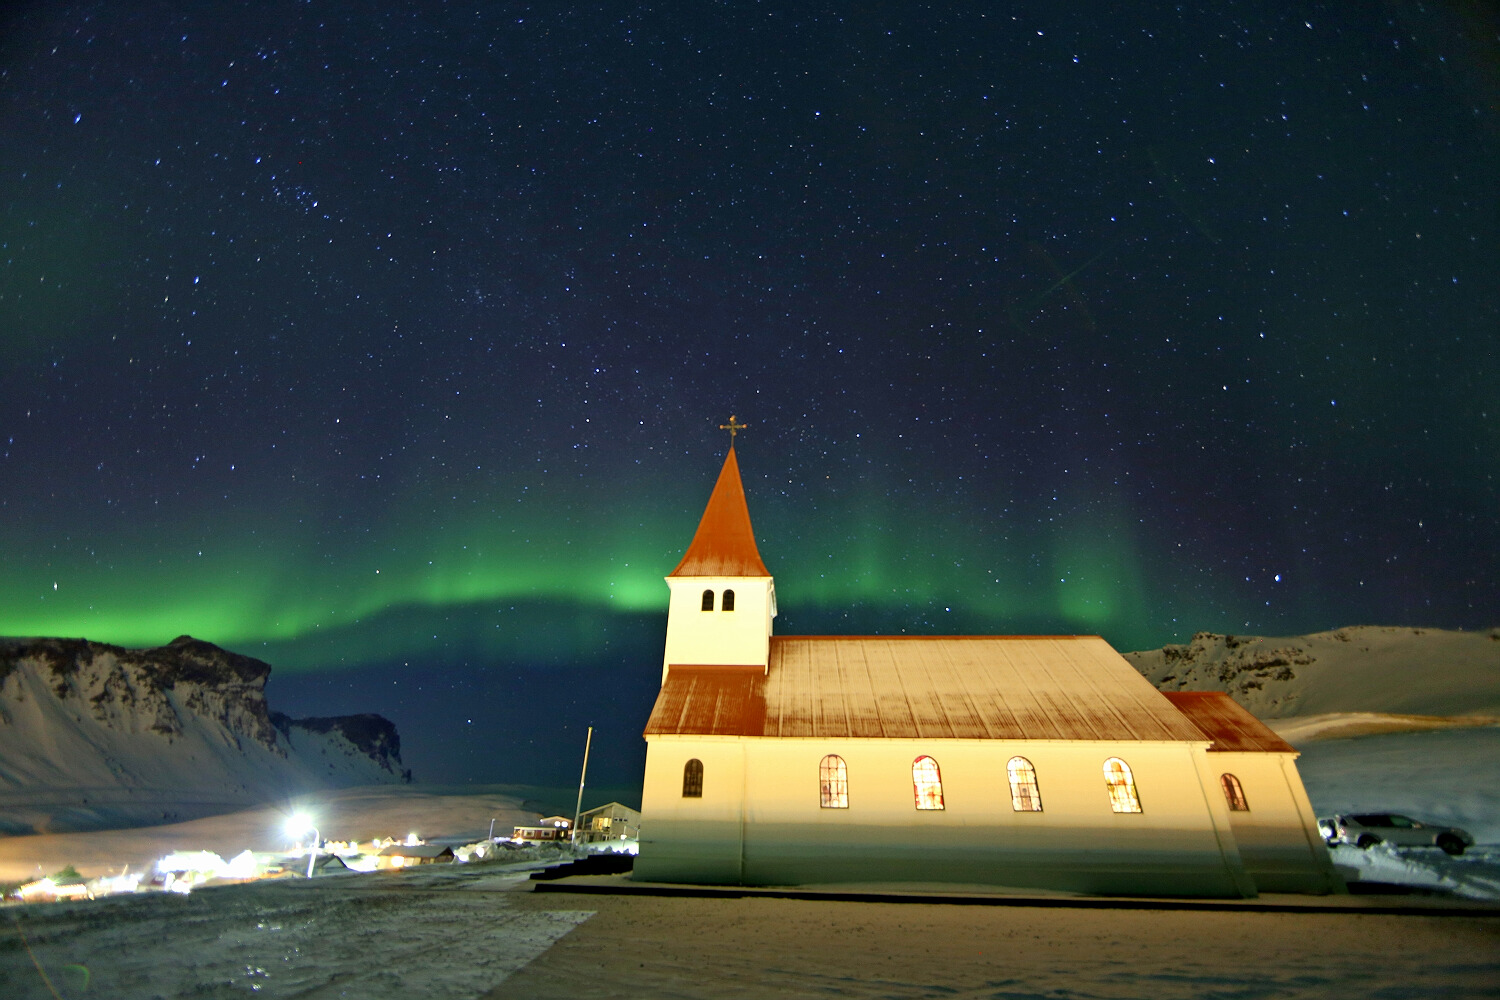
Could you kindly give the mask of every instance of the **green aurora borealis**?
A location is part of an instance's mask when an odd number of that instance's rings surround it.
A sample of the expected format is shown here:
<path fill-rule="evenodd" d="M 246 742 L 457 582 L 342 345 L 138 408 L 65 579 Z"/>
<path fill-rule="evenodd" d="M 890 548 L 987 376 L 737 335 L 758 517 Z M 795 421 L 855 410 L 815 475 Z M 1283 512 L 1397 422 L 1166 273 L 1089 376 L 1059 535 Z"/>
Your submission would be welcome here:
<path fill-rule="evenodd" d="M 546 503 L 515 503 L 510 511 L 480 502 L 437 525 L 424 509 L 381 512 L 378 527 L 344 533 L 300 519 L 281 525 L 263 515 L 238 520 L 198 512 L 120 539 L 98 530 L 67 545 L 13 557 L 3 585 L 0 634 L 80 635 L 126 645 L 155 645 L 184 632 L 247 651 L 269 647 L 279 668 L 299 671 L 379 660 L 452 656 L 455 641 L 468 657 L 553 661 L 600 656 L 613 617 L 655 619 L 665 613 L 663 580 L 690 538 L 720 460 L 711 435 L 700 430 L 701 454 L 659 465 L 658 480 L 638 476 L 615 502 L 600 501 L 585 484 Z M 741 445 L 752 512 L 763 553 L 777 578 L 782 632 L 801 623 L 839 630 L 1099 632 L 1126 649 L 1169 641 L 1182 633 L 1174 617 L 1198 627 L 1242 627 L 1214 607 L 1243 599 L 1233 581 L 1198 583 L 1199 600 L 1180 605 L 1171 593 L 1174 574 L 1207 575 L 1190 560 L 1143 556 L 1166 544 L 1116 505 L 1090 499 L 1073 512 L 1027 513 L 1020 503 L 994 514 L 975 498 L 882 487 L 842 496 L 828 481 L 805 488 L 813 502 L 786 487 L 771 490 L 754 440 Z M 528 633 L 537 615 L 562 624 L 543 641 Z M 182 541 L 182 523 L 199 526 Z"/>

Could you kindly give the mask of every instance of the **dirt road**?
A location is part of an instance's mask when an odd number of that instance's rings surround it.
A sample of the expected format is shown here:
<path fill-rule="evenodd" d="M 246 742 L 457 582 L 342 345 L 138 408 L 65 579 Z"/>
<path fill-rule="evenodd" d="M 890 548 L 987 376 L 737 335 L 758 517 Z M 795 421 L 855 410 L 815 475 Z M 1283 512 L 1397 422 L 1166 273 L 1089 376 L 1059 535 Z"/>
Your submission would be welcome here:
<path fill-rule="evenodd" d="M 1333 994 L 1366 997 L 1500 997 L 1500 917 L 1476 918 L 1307 913 L 1103 910 L 816 901 L 768 898 L 680 898 L 546 894 L 532 894 L 520 905 L 553 911 L 574 907 L 596 912 L 489 994 L 487 1000 L 531 1000 L 543 996 L 659 998 L 843 997 L 854 998 L 1083 998 L 1326 997 Z"/>

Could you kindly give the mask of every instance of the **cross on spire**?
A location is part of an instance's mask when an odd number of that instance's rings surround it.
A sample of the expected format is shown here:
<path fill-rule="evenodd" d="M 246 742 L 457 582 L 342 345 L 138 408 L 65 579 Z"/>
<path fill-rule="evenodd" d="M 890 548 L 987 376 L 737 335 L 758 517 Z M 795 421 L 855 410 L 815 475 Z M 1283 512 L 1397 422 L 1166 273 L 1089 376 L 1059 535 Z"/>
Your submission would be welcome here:
<path fill-rule="evenodd" d="M 719 429 L 729 430 L 731 438 L 731 445 L 733 444 L 734 438 L 738 431 L 742 430 L 749 426 L 747 423 L 738 422 L 735 415 L 731 414 L 728 423 L 719 425 Z"/>

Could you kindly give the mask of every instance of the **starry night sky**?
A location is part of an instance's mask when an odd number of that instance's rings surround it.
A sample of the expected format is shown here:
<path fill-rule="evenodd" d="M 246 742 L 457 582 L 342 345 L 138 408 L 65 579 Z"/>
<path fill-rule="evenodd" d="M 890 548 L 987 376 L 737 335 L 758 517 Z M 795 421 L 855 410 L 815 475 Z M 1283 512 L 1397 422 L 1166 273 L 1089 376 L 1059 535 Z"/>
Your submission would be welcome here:
<path fill-rule="evenodd" d="M 215 2 L 30 4 L 0 17 L 0 631 L 152 646 L 186 632 L 273 663 L 272 705 L 295 715 L 379 711 L 398 722 L 419 780 L 567 782 L 591 721 L 602 781 L 638 780 L 642 726 L 658 681 L 668 573 L 686 547 L 723 458 L 730 412 L 752 425 L 736 442 L 763 557 L 778 580 L 779 632 L 1100 633 L 1122 650 L 1185 640 L 1196 629 L 1281 635 L 1363 623 L 1480 628 L 1500 623 L 1500 17 L 1485 5 L 1220 3 L 1202 12 L 1165 5 L 869 5 L 838 10 L 750 3 L 582 6 Z"/>

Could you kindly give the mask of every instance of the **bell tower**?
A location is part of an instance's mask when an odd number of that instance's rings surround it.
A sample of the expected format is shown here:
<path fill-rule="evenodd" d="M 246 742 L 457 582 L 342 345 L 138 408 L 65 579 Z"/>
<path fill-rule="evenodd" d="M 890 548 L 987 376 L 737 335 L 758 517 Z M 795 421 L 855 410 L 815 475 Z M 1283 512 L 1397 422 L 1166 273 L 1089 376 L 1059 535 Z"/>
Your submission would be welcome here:
<path fill-rule="evenodd" d="M 731 416 L 729 424 L 720 426 L 731 433 L 730 449 L 694 536 L 680 563 L 665 580 L 671 588 L 662 681 L 673 667 L 714 667 L 767 670 L 772 622 L 777 613 L 774 583 L 756 548 L 734 446 L 734 434 L 746 426 Z"/>

